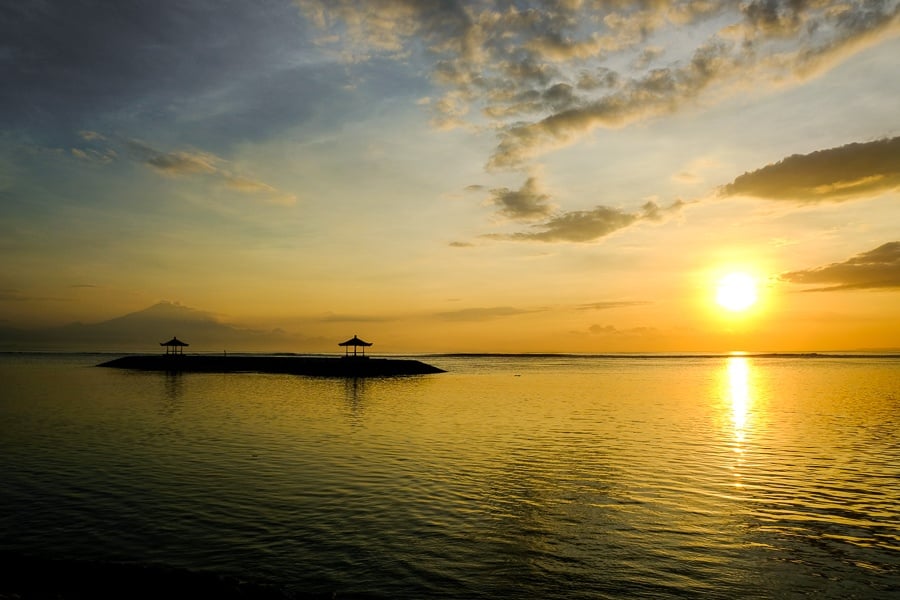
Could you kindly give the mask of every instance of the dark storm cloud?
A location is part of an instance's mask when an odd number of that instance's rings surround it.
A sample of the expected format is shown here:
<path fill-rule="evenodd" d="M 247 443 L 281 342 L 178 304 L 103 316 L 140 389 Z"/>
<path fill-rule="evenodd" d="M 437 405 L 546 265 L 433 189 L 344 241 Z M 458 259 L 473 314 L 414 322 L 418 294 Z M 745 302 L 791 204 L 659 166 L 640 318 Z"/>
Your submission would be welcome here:
<path fill-rule="evenodd" d="M 133 127 L 135 122 L 206 128 L 203 132 L 212 136 L 218 126 L 228 125 L 233 136 L 253 136 L 301 116 L 310 109 L 304 99 L 322 86 L 311 67 L 294 66 L 286 60 L 304 25 L 294 5 L 280 0 L 262 0 L 252 3 L 235 0 L 197 0 L 189 2 L 148 2 L 140 0 L 119 0 L 113 3 L 96 0 L 52 0 L 41 2 L 3 2 L 0 10 L 0 78 L 4 82 L 0 100 L 0 123 L 5 128 L 28 127 L 33 131 L 92 129 L 123 123 Z"/>
<path fill-rule="evenodd" d="M 842 201 L 876 194 L 900 188 L 900 136 L 863 143 L 853 143 L 804 155 L 793 155 L 778 162 L 740 176 L 720 190 L 722 194 L 728 196 L 744 195 L 777 200 L 786 200 L 802 203 L 814 203 L 828 201 Z"/>
<path fill-rule="evenodd" d="M 479 126 L 485 118 L 499 133 L 499 144 L 487 162 L 490 168 L 517 168 L 547 150 L 573 143 L 598 127 L 618 127 L 680 110 L 711 90 L 730 91 L 752 82 L 771 86 L 808 79 L 883 36 L 895 35 L 900 27 L 900 9 L 896 0 L 756 0 L 740 3 L 729 0 L 662 0 L 590 2 L 533 0 L 529 1 L 297 0 L 305 15 L 340 43 L 352 60 L 364 60 L 374 53 L 406 60 L 413 51 L 432 58 L 432 80 L 447 92 L 431 104 L 438 127 Z M 664 46 L 666 30 L 708 23 L 714 16 L 721 28 L 697 37 L 697 45 L 685 56 Z M 623 59 L 632 66 L 618 71 L 607 68 L 611 57 Z"/>
<path fill-rule="evenodd" d="M 829 291 L 855 289 L 869 289 L 900 288 L 900 242 L 895 241 L 886 243 L 872 250 L 857 255 L 845 261 L 811 269 L 785 273 L 781 275 L 781 279 L 791 283 L 823 286 L 808 291 Z"/>

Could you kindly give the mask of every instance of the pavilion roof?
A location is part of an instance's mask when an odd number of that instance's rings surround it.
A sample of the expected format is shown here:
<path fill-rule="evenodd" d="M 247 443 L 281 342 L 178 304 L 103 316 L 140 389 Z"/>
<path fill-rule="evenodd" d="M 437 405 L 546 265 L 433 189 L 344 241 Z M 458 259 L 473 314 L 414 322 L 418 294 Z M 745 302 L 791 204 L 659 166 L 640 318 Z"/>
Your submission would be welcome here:
<path fill-rule="evenodd" d="M 373 344 L 362 340 L 355 335 L 352 338 L 337 345 L 342 346 L 372 346 Z"/>
<path fill-rule="evenodd" d="M 170 341 L 160 343 L 160 346 L 189 346 L 189 344 L 180 340 L 176 337 L 173 337 Z"/>

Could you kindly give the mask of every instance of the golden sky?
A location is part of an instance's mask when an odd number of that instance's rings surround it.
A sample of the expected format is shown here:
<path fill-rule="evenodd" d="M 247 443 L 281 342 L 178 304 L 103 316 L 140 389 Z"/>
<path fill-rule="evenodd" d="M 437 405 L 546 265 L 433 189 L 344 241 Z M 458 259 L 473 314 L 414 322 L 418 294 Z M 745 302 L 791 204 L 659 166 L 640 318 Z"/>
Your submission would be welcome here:
<path fill-rule="evenodd" d="M 355 333 L 383 352 L 805 351 L 900 348 L 900 7 L 898 1 L 490 1 L 336 0 L 152 3 L 124 0 L 114 12 L 74 0 L 39 3 L 5 2 L 0 23 L 0 120 L 0 333 L 13 336 L 79 321 L 93 325 L 159 305 L 248 333 L 248 349 L 330 351 Z M 716 303 L 718 281 L 731 272 L 744 272 L 755 281 L 757 302 L 734 312 Z M 194 337 L 192 348 L 218 350 L 217 343 Z"/>

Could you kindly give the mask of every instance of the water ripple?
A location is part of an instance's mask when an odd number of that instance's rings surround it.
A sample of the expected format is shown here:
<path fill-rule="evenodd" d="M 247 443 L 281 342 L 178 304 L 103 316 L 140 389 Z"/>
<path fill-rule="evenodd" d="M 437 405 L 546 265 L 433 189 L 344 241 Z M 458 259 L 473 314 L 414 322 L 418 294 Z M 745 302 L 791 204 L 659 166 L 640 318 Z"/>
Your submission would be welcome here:
<path fill-rule="evenodd" d="M 267 579 L 294 591 L 373 593 L 381 597 L 552 598 L 687 597 L 877 597 L 900 590 L 900 481 L 897 363 L 722 358 L 595 361 L 505 357 L 467 370 L 465 358 L 447 358 L 451 372 L 435 377 L 350 382 L 255 374 L 170 376 L 92 370 L 65 363 L 0 364 L 8 391 L 0 400 L 3 421 L 0 509 L 0 549 L 59 556 L 160 564 Z"/>

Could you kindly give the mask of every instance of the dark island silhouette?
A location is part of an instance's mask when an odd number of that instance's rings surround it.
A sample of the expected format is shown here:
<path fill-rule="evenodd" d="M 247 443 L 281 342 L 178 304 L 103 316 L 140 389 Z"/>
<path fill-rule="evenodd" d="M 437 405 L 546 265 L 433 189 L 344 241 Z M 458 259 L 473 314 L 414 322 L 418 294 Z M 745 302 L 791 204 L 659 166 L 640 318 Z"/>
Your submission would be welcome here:
<path fill-rule="evenodd" d="M 440 373 L 444 370 L 413 359 L 373 358 L 365 354 L 365 348 L 374 345 L 355 336 L 337 345 L 345 348 L 344 356 L 245 355 L 200 355 L 184 354 L 184 348 L 190 345 L 174 336 L 170 341 L 159 343 L 166 348 L 163 354 L 125 356 L 102 363 L 98 366 L 142 371 L 230 373 L 249 372 L 286 374 L 326 377 L 383 377 Z"/>

